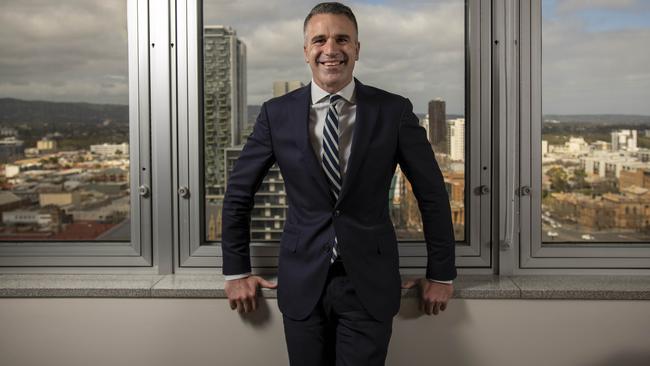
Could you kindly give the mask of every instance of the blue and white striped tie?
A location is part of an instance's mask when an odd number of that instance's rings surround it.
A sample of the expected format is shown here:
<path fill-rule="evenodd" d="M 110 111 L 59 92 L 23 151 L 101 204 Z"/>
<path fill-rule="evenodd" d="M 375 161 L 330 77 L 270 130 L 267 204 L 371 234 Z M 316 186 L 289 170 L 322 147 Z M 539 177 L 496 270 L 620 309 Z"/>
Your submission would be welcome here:
<path fill-rule="evenodd" d="M 339 95 L 333 94 L 329 96 L 329 106 L 323 132 L 323 146 L 322 165 L 330 184 L 330 188 L 336 201 L 338 199 L 342 186 L 341 170 L 339 160 L 339 124 L 338 113 L 336 109 L 336 103 L 343 98 Z M 331 263 L 338 257 L 338 243 L 335 235 L 334 247 L 333 245 Z"/>

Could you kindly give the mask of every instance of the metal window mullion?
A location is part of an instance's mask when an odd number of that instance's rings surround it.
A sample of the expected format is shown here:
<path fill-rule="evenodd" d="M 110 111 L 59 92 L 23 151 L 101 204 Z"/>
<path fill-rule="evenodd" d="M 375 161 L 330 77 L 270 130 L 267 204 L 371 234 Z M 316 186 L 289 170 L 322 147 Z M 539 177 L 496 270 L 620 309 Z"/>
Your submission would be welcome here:
<path fill-rule="evenodd" d="M 171 70 L 170 57 L 170 11 L 168 2 L 159 0 L 149 2 L 150 22 L 150 38 L 149 43 L 151 86 L 150 92 L 151 102 L 151 134 L 152 190 L 152 220 L 153 240 L 156 244 L 155 261 L 159 267 L 159 274 L 165 274 L 172 273 L 171 261 L 174 235 L 173 225 L 172 194 L 171 111 L 170 98 L 171 85 L 170 74 Z"/>

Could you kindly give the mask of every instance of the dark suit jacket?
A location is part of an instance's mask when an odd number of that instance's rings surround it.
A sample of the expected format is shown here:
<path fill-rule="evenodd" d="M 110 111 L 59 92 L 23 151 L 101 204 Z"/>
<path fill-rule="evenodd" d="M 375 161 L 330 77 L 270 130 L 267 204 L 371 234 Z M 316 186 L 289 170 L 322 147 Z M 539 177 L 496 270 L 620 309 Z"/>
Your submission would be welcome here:
<path fill-rule="evenodd" d="M 399 311 L 401 286 L 396 235 L 389 214 L 388 197 L 392 178 L 398 163 L 411 183 L 421 212 L 428 256 L 426 278 L 449 280 L 456 278 L 455 245 L 450 206 L 442 175 L 425 131 L 412 111 L 412 104 L 408 99 L 361 83 L 355 79 L 357 109 L 355 127 L 347 173 L 337 202 L 330 193 L 327 179 L 310 143 L 309 131 L 310 85 L 264 103 L 255 125 L 228 179 L 222 214 L 223 274 L 228 275 L 251 271 L 249 251 L 250 233 L 250 212 L 254 204 L 254 196 L 269 168 L 276 162 L 283 176 L 289 206 L 280 245 L 278 272 L 278 304 L 283 314 L 293 319 L 302 319 L 308 316 L 315 306 L 324 288 L 335 232 L 347 273 L 363 304 L 373 317 L 383 320 L 391 319 Z"/>

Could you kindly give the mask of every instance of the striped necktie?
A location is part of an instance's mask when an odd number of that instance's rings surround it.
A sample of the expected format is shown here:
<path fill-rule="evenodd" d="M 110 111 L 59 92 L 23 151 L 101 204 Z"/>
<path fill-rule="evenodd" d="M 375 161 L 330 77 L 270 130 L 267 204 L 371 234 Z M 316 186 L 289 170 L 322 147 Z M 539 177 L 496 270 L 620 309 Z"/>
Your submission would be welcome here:
<path fill-rule="evenodd" d="M 336 103 L 342 99 L 341 95 L 331 94 L 329 97 L 329 106 L 323 132 L 323 147 L 322 164 L 330 185 L 330 190 L 337 201 L 342 187 L 342 181 L 339 157 L 339 117 L 336 108 Z M 338 243 L 335 235 L 334 247 L 333 245 L 331 263 L 338 257 Z"/>

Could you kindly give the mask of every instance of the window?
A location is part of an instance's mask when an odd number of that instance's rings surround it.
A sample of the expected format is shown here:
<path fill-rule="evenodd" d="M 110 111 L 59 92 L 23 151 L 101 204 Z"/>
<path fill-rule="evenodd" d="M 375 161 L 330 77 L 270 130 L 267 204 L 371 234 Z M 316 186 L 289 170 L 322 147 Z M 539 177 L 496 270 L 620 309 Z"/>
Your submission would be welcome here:
<path fill-rule="evenodd" d="M 308 84 L 312 76 L 303 59 L 302 22 L 311 5 L 297 6 L 276 3 L 203 1 L 196 4 L 190 1 L 180 5 L 178 13 L 187 15 L 187 38 L 180 27 L 179 38 L 187 39 L 188 54 L 182 57 L 179 66 L 187 64 L 187 114 L 179 117 L 179 127 L 188 138 L 180 143 L 186 147 L 188 165 L 178 170 L 188 172 L 188 178 L 179 177 L 180 185 L 189 187 L 190 192 L 201 192 L 181 201 L 181 210 L 187 210 L 188 219 L 181 226 L 181 266 L 208 266 L 209 257 L 219 257 L 221 234 L 221 208 L 229 173 L 252 129 L 263 102 Z M 360 28 L 361 56 L 355 68 L 355 76 L 362 82 L 409 97 L 428 136 L 444 177 L 450 200 L 459 256 L 475 257 L 477 265 L 489 266 L 489 195 L 476 194 L 481 183 L 489 181 L 490 172 L 489 111 L 480 87 L 489 73 L 481 74 L 479 54 L 490 50 L 480 46 L 489 32 L 489 24 L 480 22 L 480 12 L 489 13 L 489 7 L 476 1 L 449 0 L 432 3 L 375 3 L 361 2 L 350 4 L 355 11 Z M 256 195 L 251 218 L 251 241 L 258 266 L 274 265 L 275 250 L 284 226 L 288 204 L 282 176 L 276 163 L 269 171 Z M 425 264 L 421 217 L 410 184 L 397 166 L 387 203 L 400 243 L 405 266 Z M 389 21 L 396 25 L 390 33 L 385 26 Z M 469 28 L 469 21 L 482 26 Z M 287 11 L 275 11 L 279 6 Z"/>
<path fill-rule="evenodd" d="M 621 242 L 640 243 L 650 241 L 650 230 L 641 219 L 646 216 L 636 208 L 650 201 L 650 185 L 644 184 L 644 175 L 650 175 L 650 163 L 643 157 L 650 152 L 650 141 L 643 135 L 650 126 L 650 110 L 646 101 L 650 99 L 650 51 L 637 45 L 650 41 L 650 9 L 638 2 L 605 6 L 591 5 L 583 6 L 543 1 L 542 6 L 542 94 L 542 172 L 542 238 L 545 243 L 566 242 Z M 593 166 L 596 161 L 612 165 L 611 173 Z"/>
<path fill-rule="evenodd" d="M 141 266 L 164 273 L 220 267 L 221 203 L 229 174 L 264 100 L 309 83 L 310 71 L 302 61 L 302 22 L 311 4 L 285 2 L 177 0 L 171 9 L 166 4 L 136 0 L 85 1 L 65 0 L 51 6 L 42 2 L 10 0 L 0 4 L 0 24 L 2 53 L 0 57 L 0 267 L 86 267 L 100 271 L 107 267 Z M 650 8 L 643 1 L 512 1 L 447 0 L 432 2 L 359 1 L 350 3 L 358 16 L 362 48 L 355 74 L 361 81 L 410 98 L 443 172 L 455 226 L 457 266 L 467 273 L 624 273 L 650 269 L 650 109 L 650 51 L 644 46 L 650 39 Z M 277 264 L 277 249 L 289 204 L 279 169 L 272 167 L 258 192 L 252 218 L 251 251 L 255 270 L 273 272 Z M 419 272 L 426 262 L 419 213 L 408 182 L 397 168 L 387 203 L 399 240 L 403 273 Z M 491 244 L 503 238 L 498 250 Z"/>
<path fill-rule="evenodd" d="M 530 195 L 522 196 L 522 259 L 531 267 L 593 267 L 648 266 L 650 230 L 645 219 L 650 214 L 645 207 L 650 201 L 650 186 L 646 178 L 650 173 L 650 141 L 645 135 L 650 126 L 650 111 L 647 101 L 650 97 L 650 51 L 641 45 L 650 42 L 650 9 L 644 2 L 587 2 L 542 0 L 532 2 L 530 9 L 522 4 L 522 86 L 528 85 L 530 77 L 531 92 L 522 87 L 522 162 L 531 159 L 530 169 L 522 164 L 522 186 L 531 186 Z M 542 262 L 536 258 L 550 258 Z"/>
<path fill-rule="evenodd" d="M 2 259 L 2 263 L 12 265 L 42 264 L 39 257 L 55 255 L 52 264 L 143 264 L 141 256 L 150 251 L 142 247 L 141 212 L 147 205 L 141 201 L 138 188 L 148 173 L 141 151 L 146 149 L 147 139 L 140 139 L 141 106 L 138 97 L 147 79 L 137 73 L 140 56 L 137 52 L 137 1 L 116 0 L 106 1 L 79 1 L 69 0 L 53 3 L 11 0 L 0 4 L 0 28 L 2 32 L 0 64 L 0 253 L 9 255 L 11 260 Z M 130 257 L 120 263 L 121 256 Z"/>

